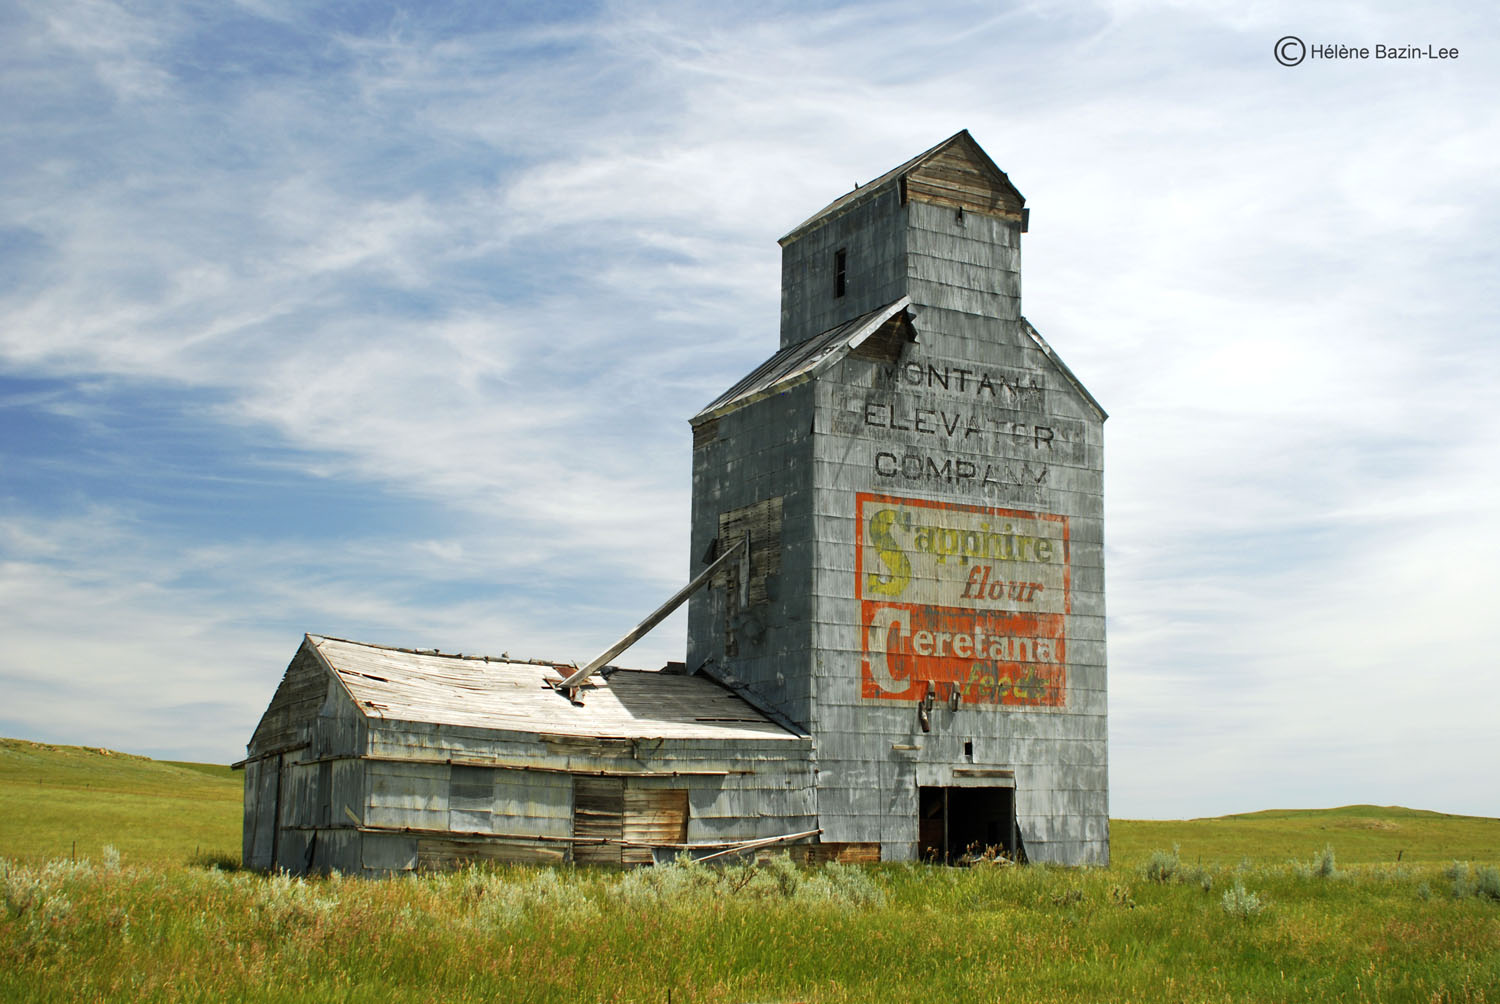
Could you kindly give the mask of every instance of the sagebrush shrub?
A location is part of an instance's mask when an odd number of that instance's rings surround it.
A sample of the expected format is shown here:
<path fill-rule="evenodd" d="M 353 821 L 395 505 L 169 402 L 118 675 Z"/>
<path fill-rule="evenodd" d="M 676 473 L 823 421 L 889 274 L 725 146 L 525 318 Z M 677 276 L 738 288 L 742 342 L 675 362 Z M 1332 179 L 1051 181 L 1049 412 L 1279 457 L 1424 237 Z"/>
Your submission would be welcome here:
<path fill-rule="evenodd" d="M 1224 893 L 1221 901 L 1224 911 L 1231 916 L 1245 919 L 1263 912 L 1265 905 L 1259 895 L 1246 889 L 1241 881 L 1236 881 L 1233 887 Z"/>
<path fill-rule="evenodd" d="M 1475 879 L 1475 891 L 1477 895 L 1490 899 L 1500 901 L 1500 870 L 1492 866 L 1486 866 L 1478 868 Z"/>
<path fill-rule="evenodd" d="M 1297 861 L 1290 862 L 1293 871 L 1296 876 L 1303 879 L 1326 878 L 1336 878 L 1340 874 L 1337 869 L 1334 850 L 1331 845 L 1326 845 L 1323 850 L 1314 855 L 1311 861 L 1306 863 Z"/>
<path fill-rule="evenodd" d="M 1470 874 L 1470 868 L 1467 862 L 1454 861 L 1443 870 L 1444 877 L 1450 879 L 1452 884 L 1452 894 L 1454 899 L 1463 899 L 1476 894 L 1477 886 Z"/>
<path fill-rule="evenodd" d="M 1144 866 L 1144 877 L 1149 880 L 1160 883 L 1170 883 L 1176 875 L 1180 867 L 1179 846 L 1174 844 L 1173 850 L 1169 852 L 1162 850 L 1153 851 Z"/>

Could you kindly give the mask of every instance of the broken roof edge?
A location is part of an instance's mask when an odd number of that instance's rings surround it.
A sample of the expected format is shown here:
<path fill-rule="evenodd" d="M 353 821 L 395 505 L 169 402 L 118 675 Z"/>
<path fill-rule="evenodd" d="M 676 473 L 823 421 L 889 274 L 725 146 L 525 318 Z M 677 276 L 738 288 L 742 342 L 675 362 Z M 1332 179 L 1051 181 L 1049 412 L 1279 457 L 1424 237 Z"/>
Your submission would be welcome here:
<path fill-rule="evenodd" d="M 543 666 L 553 668 L 570 667 L 570 663 L 562 661 L 515 658 L 505 655 L 497 656 L 444 652 L 438 649 L 419 649 L 389 645 L 331 636 L 304 633 L 304 641 L 314 643 L 326 641 L 419 656 L 476 661 L 499 664 Z M 649 672 L 660 672 L 655 670 L 639 669 L 630 671 Z M 610 667 L 602 667 L 622 670 L 626 667 Z"/>
<path fill-rule="evenodd" d="M 898 166 L 835 199 L 778 239 L 778 244 L 784 246 L 809 231 L 865 203 L 887 189 L 901 178 L 920 167 L 924 162 L 936 156 L 957 142 L 967 141 L 982 159 L 983 164 L 1017 195 L 1024 207 L 1025 197 L 965 128 L 941 141 Z"/>
<path fill-rule="evenodd" d="M 1107 420 L 1109 415 L 1098 401 L 1030 322 L 1024 316 L 1019 319 L 1023 330 L 1056 368 L 1064 378 L 1097 413 L 1101 421 Z"/>
<path fill-rule="evenodd" d="M 904 295 L 895 301 L 842 322 L 804 340 L 778 350 L 689 420 L 690 426 L 696 426 L 808 381 L 837 363 L 895 317 L 904 313 L 910 323 L 915 315 L 909 295 Z M 843 328 L 849 328 L 848 334 L 829 344 L 819 344 Z M 789 362 L 803 353 L 798 368 L 791 368 Z M 778 362 L 789 367 L 778 375 Z"/>

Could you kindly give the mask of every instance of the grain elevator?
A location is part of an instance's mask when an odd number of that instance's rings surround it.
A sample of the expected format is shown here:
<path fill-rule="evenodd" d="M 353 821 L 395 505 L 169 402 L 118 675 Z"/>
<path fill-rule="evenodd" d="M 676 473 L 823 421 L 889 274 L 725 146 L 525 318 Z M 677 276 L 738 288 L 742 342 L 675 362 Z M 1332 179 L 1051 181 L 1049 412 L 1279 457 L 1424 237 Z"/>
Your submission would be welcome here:
<path fill-rule="evenodd" d="M 748 603 L 735 603 L 726 589 L 699 592 L 690 605 L 687 667 L 718 680 L 812 736 L 817 817 L 822 842 L 876 849 L 881 859 L 956 858 L 972 847 L 997 846 L 1039 861 L 1106 863 L 1109 849 L 1101 407 L 1020 312 L 1020 243 L 1030 215 L 1019 192 L 965 130 L 835 201 L 782 238 L 780 350 L 691 420 L 694 435 L 692 553 L 695 568 L 749 537 Z"/>

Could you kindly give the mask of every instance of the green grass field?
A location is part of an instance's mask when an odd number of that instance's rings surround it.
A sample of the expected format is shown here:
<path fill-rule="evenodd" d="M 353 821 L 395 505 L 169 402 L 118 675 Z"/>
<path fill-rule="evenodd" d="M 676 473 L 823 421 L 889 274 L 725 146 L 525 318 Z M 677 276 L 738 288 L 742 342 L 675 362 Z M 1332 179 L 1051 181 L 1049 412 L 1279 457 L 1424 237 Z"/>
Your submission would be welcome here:
<path fill-rule="evenodd" d="M 0 740 L 0 845 L 0 999 L 24 1001 L 247 999 L 273 1001 L 1126 1001 L 1500 1001 L 1500 821 L 1370 806 L 1184 821 L 1114 821 L 1115 864 L 1106 869 L 988 866 L 963 869 L 900 865 L 798 869 L 782 859 L 754 867 L 673 866 L 622 873 L 577 869 L 498 869 L 380 880 L 296 879 L 221 871 L 189 861 L 234 854 L 239 842 L 240 777 L 221 767 L 162 763 L 118 754 Z"/>
<path fill-rule="evenodd" d="M 142 864 L 183 863 L 194 854 L 240 855 L 243 776 L 225 766 L 161 761 L 93 748 L 41 744 L 0 738 L 0 852 L 0 856 L 30 863 L 76 856 L 98 860 L 105 845 L 113 845 L 127 862 Z"/>

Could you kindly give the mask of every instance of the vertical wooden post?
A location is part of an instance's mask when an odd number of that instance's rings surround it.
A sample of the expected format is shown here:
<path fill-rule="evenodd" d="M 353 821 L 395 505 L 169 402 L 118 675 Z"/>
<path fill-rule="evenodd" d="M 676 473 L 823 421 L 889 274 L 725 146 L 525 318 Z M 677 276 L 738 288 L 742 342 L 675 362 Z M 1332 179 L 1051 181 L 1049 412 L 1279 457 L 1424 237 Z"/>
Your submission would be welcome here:
<path fill-rule="evenodd" d="M 944 864 L 952 864 L 952 859 L 949 833 L 950 829 L 949 810 L 949 788 L 945 787 L 942 789 L 943 795 L 943 840 Z"/>

